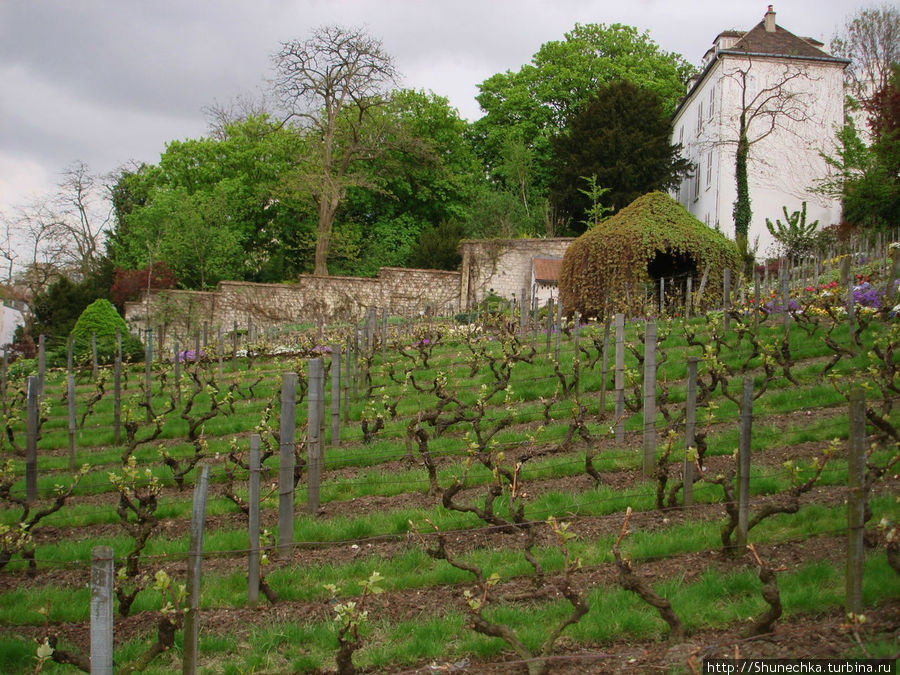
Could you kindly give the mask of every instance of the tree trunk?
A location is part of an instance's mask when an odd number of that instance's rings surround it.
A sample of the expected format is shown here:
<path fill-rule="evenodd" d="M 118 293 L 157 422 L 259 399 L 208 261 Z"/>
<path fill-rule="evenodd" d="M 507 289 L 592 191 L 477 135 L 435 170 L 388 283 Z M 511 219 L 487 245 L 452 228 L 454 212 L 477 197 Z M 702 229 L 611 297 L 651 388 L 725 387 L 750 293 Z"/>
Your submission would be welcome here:
<path fill-rule="evenodd" d="M 340 202 L 340 196 L 335 190 L 321 196 L 319 201 L 317 234 L 314 275 L 319 276 L 328 276 L 327 262 L 333 225 L 337 209 Z"/>

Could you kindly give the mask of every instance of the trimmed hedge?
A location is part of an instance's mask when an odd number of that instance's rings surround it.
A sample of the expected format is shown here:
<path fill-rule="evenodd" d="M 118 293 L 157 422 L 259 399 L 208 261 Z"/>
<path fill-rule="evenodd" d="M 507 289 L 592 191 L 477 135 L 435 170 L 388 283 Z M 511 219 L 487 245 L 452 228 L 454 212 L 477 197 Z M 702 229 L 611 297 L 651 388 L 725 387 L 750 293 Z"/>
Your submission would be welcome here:
<path fill-rule="evenodd" d="M 99 363 L 112 363 L 116 355 L 116 330 L 120 331 L 122 339 L 122 352 L 124 361 L 138 361 L 143 358 L 144 350 L 142 343 L 129 333 L 127 325 L 110 301 L 103 299 L 98 299 L 87 307 L 79 317 L 71 333 L 73 340 L 73 352 L 76 362 L 89 362 L 92 354 L 91 335 L 96 334 L 98 358 Z"/>
<path fill-rule="evenodd" d="M 607 311 L 623 311 L 626 307 L 626 297 L 630 294 L 633 305 L 645 284 L 655 282 L 648 269 L 659 254 L 692 261 L 695 291 L 706 265 L 711 265 L 704 297 L 705 302 L 721 300 L 723 269 L 740 270 L 740 257 L 733 242 L 696 219 L 679 203 L 663 192 L 652 192 L 637 199 L 614 216 L 600 223 L 573 241 L 564 255 L 559 282 L 560 301 L 567 315 L 577 311 L 584 317 L 601 316 Z"/>

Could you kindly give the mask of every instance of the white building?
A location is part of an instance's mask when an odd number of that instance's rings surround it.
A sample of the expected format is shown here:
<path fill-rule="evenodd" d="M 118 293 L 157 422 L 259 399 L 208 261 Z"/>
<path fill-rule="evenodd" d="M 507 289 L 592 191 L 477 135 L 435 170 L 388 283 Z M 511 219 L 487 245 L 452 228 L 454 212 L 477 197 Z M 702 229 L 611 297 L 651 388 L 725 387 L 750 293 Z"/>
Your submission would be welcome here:
<path fill-rule="evenodd" d="M 820 152 L 833 153 L 836 129 L 844 123 L 843 73 L 849 61 L 824 52 L 822 42 L 797 36 L 777 25 L 771 4 L 762 22 L 747 32 L 726 31 L 719 34 L 703 59 L 700 73 L 689 82 L 687 94 L 677 108 L 673 122 L 673 142 L 683 144 L 683 155 L 695 165 L 694 176 L 683 181 L 674 197 L 700 220 L 734 238 L 733 206 L 736 198 L 735 161 L 741 114 L 745 112 L 747 136 L 751 144 L 748 165 L 748 180 L 753 217 L 748 235 L 751 246 L 758 236 L 758 258 L 774 253 L 773 240 L 766 227 L 766 218 L 783 220 L 783 205 L 791 212 L 799 210 L 803 201 L 807 201 L 807 221 L 818 220 L 820 227 L 840 223 L 841 204 L 810 191 L 817 181 L 829 173 Z"/>
<path fill-rule="evenodd" d="M 0 350 L 13 343 L 15 331 L 18 327 L 24 325 L 24 318 L 21 312 L 11 307 L 0 305 Z"/>

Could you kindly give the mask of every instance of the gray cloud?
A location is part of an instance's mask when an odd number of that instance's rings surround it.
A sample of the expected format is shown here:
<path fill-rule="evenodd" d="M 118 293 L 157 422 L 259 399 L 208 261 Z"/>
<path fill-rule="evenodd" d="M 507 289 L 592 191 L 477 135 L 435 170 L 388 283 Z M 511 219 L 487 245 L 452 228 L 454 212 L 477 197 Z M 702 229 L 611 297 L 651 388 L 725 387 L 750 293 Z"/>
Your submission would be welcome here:
<path fill-rule="evenodd" d="M 5 84 L 0 103 L 1 211 L 16 202 L 27 184 L 35 191 L 53 188 L 35 177 L 55 175 L 78 158 L 100 173 L 111 170 L 130 159 L 155 162 L 169 140 L 201 136 L 206 128 L 202 107 L 259 90 L 270 73 L 270 56 L 282 41 L 305 38 L 311 28 L 330 23 L 366 26 L 394 56 L 407 86 L 432 90 L 445 97 L 469 120 L 478 117 L 477 85 L 492 74 L 521 67 L 544 42 L 559 39 L 578 22 L 626 23 L 647 31 L 665 50 L 677 52 L 696 64 L 719 30 L 750 27 L 763 18 L 765 3 L 655 0 L 276 0 L 162 0 L 127 2 L 103 0 L 45 0 L 0 3 L 0 80 Z M 794 32 L 827 40 L 846 17 L 864 4 L 861 0 L 835 1 L 792 0 L 776 6 L 779 23 Z M 18 162 L 22 170 L 5 176 Z"/>

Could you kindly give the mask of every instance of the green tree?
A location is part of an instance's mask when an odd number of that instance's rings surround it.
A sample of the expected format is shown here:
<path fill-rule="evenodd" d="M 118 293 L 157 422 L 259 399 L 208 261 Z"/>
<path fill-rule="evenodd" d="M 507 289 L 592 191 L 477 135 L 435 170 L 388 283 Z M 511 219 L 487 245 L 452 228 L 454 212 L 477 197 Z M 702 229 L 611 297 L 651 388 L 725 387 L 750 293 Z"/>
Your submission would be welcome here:
<path fill-rule="evenodd" d="M 849 181 L 845 186 L 844 205 L 844 215 L 846 220 L 868 226 L 891 227 L 900 222 L 900 65 L 895 65 L 890 80 L 871 100 L 872 113 L 868 122 L 874 136 L 865 170 L 854 180 Z"/>
<path fill-rule="evenodd" d="M 95 336 L 96 340 L 98 359 L 102 362 L 111 362 L 116 358 L 118 348 L 116 337 L 117 330 L 122 338 L 123 357 L 129 360 L 139 360 L 143 354 L 143 347 L 138 339 L 130 335 L 126 323 L 109 300 L 101 298 L 88 305 L 79 316 L 72 329 L 73 355 L 76 360 L 84 361 L 91 358 Z"/>
<path fill-rule="evenodd" d="M 348 188 L 346 200 L 336 215 L 334 235 L 349 253 L 349 242 L 355 243 L 356 258 L 332 255 L 331 269 L 341 274 L 375 275 L 381 266 L 404 266 L 409 264 L 420 237 L 443 222 L 466 219 L 476 185 L 483 181 L 479 163 L 464 137 L 467 124 L 445 98 L 421 91 L 398 90 L 391 93 L 389 103 L 378 113 L 389 119 L 378 123 L 386 132 L 383 150 L 360 170 L 365 176 L 360 185 Z"/>
<path fill-rule="evenodd" d="M 555 205 L 573 221 L 573 227 L 582 232 L 592 205 L 591 196 L 584 191 L 584 176 L 595 176 L 595 185 L 608 189 L 601 199 L 603 205 L 617 211 L 644 194 L 657 190 L 666 190 L 677 185 L 690 167 L 690 163 L 680 157 L 680 146 L 670 143 L 671 131 L 670 123 L 658 94 L 627 81 L 616 81 L 600 86 L 584 106 L 573 114 L 563 131 L 552 142 L 553 153 L 550 164 L 555 177 L 551 185 L 551 197 Z"/>
<path fill-rule="evenodd" d="M 281 281 L 303 270 L 305 261 L 313 259 L 305 235 L 315 230 L 309 209 L 287 196 L 277 194 L 277 186 L 286 174 L 296 153 L 297 137 L 264 116 L 235 121 L 218 130 L 216 137 L 175 141 L 168 144 L 158 164 L 122 170 L 112 190 L 116 227 L 108 243 L 109 255 L 120 269 L 138 269 L 153 259 L 154 251 L 166 250 L 180 260 L 166 260 L 174 269 L 188 264 L 184 254 L 176 251 L 177 244 L 167 232 L 167 218 L 178 213 L 171 226 L 182 233 L 219 223 L 224 225 L 223 240 L 212 244 L 230 250 L 235 239 L 239 242 L 241 265 L 230 265 L 221 273 L 235 274 L 233 278 L 257 281 Z M 179 280 L 183 286 L 210 285 L 212 277 L 222 277 L 207 267 Z M 179 208 L 191 210 L 180 214 Z"/>
<path fill-rule="evenodd" d="M 553 173 L 548 166 L 551 139 L 564 127 L 565 121 L 606 83 L 624 79 L 653 92 L 660 98 L 664 113 L 671 114 L 684 91 L 684 82 L 694 69 L 679 55 L 663 51 L 645 32 L 620 24 L 576 24 L 573 30 L 564 35 L 564 39 L 543 44 L 533 58 L 519 70 L 495 74 L 480 84 L 477 99 L 485 115 L 472 125 L 473 141 L 488 171 L 497 178 L 504 163 L 504 152 L 512 138 L 521 143 L 533 154 L 532 192 L 536 196 L 544 195 Z"/>
<path fill-rule="evenodd" d="M 131 214 L 128 220 L 132 234 L 128 241 L 129 254 L 138 266 L 145 266 L 157 260 L 163 260 L 171 267 L 183 287 L 205 289 L 224 279 L 240 278 L 243 261 L 240 244 L 240 231 L 224 209 L 228 182 L 218 183 L 211 191 L 190 194 L 183 188 L 156 188 L 150 204 Z"/>
<path fill-rule="evenodd" d="M 831 170 L 829 177 L 817 182 L 815 189 L 833 199 L 842 199 L 844 222 L 867 227 L 893 226 L 900 221 L 900 74 L 895 70 L 895 74 L 882 91 L 872 97 L 871 106 L 873 111 L 868 120 L 872 135 L 872 144 L 866 145 L 855 126 L 852 115 L 848 115 L 846 123 L 836 134 L 836 150 L 834 155 L 823 155 Z"/>

